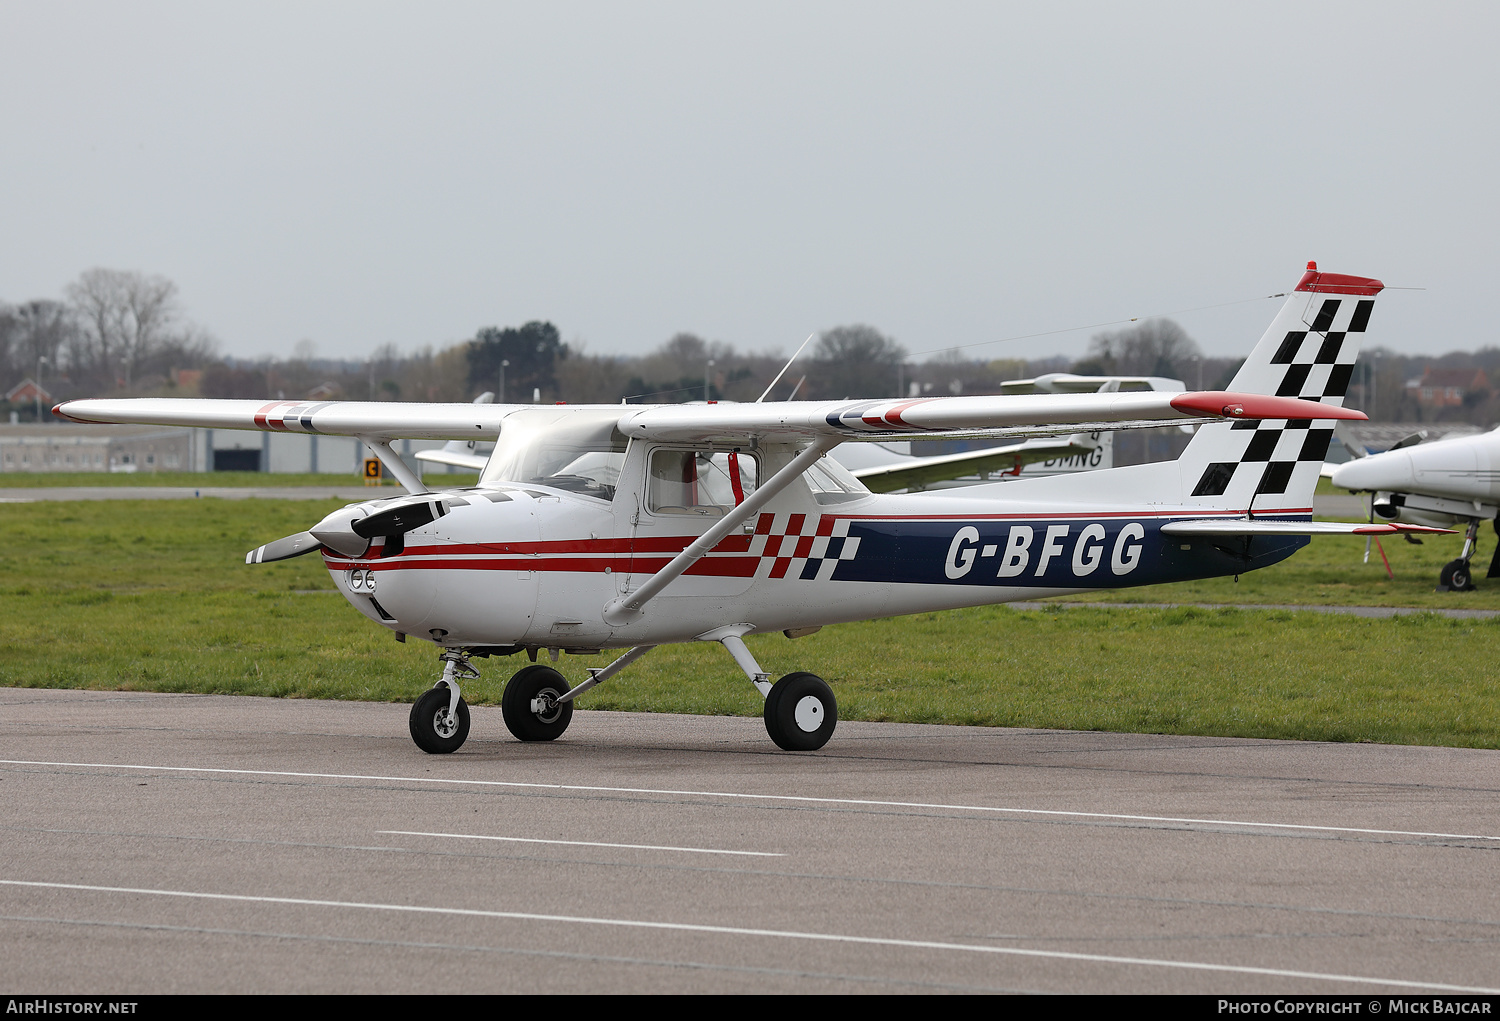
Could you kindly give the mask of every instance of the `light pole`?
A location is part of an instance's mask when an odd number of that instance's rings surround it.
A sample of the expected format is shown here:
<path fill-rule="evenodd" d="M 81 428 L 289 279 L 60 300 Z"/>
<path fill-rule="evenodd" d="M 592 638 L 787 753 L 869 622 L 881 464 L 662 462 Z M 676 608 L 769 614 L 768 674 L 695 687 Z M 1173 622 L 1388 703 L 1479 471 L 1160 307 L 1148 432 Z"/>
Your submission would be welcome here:
<path fill-rule="evenodd" d="M 704 398 L 705 402 L 709 402 L 711 395 L 710 387 L 711 383 L 711 371 L 715 365 L 715 359 L 709 359 L 705 367 L 704 386 Z"/>
<path fill-rule="evenodd" d="M 46 356 L 39 355 L 35 383 L 36 391 L 35 395 L 36 411 L 36 420 L 37 424 L 42 424 L 41 389 L 42 364 L 50 364 L 50 360 Z"/>
<path fill-rule="evenodd" d="M 498 399 L 497 403 L 505 404 L 505 370 L 510 364 L 507 359 L 501 359 L 499 368 L 498 391 Z"/>

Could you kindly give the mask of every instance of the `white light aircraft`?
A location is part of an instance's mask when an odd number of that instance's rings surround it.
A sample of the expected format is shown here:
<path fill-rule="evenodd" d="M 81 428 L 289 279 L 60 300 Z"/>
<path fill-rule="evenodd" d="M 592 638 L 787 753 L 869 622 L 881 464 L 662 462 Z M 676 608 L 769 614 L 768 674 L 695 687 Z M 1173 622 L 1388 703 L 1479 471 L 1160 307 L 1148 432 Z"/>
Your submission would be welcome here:
<path fill-rule="evenodd" d="M 1414 435 L 1390 450 L 1357 458 L 1336 467 L 1329 473 L 1333 485 L 1353 491 L 1371 493 L 1371 518 L 1438 526 L 1460 525 L 1466 532 L 1460 556 L 1441 568 L 1438 591 L 1466 591 L 1475 589 L 1469 562 L 1476 550 L 1478 531 L 1483 520 L 1495 521 L 1500 505 L 1500 429 L 1482 434 L 1424 443 Z M 1500 577 L 1500 547 L 1498 545 L 1486 577 Z"/>
<path fill-rule="evenodd" d="M 157 399 L 73 400 L 55 409 L 61 417 L 87 423 L 140 423 L 352 435 L 371 447 L 410 494 L 345 506 L 309 529 L 250 551 L 246 563 L 266 563 L 318 551 L 346 600 L 401 641 L 410 636 L 439 646 L 443 677 L 413 704 L 409 729 L 418 746 L 431 753 L 453 752 L 470 730 L 459 681 L 477 675 L 473 659 L 526 652 L 532 661 L 509 680 L 501 699 L 506 726 L 521 741 L 555 740 L 568 728 L 575 699 L 662 643 L 719 642 L 765 698 L 763 718 L 771 740 L 786 750 L 819 749 L 834 731 L 838 711 L 830 687 L 813 673 L 793 672 L 772 683 L 742 639 L 780 630 L 793 639 L 841 622 L 1179 580 L 1234 575 L 1282 561 L 1316 534 L 1433 531 L 1420 525 L 1312 522 L 1312 494 L 1336 420 L 1366 417 L 1341 405 L 1380 281 L 1319 272 L 1312 263 L 1226 392 L 1106 392 L 739 404 L 556 406 Z M 923 437 L 1057 434 L 1204 422 L 1179 460 L 923 493 L 875 495 L 825 454 L 838 443 Z M 475 488 L 431 493 L 389 446 L 394 438 L 496 441 Z M 536 656 L 628 650 L 575 686 Z"/>

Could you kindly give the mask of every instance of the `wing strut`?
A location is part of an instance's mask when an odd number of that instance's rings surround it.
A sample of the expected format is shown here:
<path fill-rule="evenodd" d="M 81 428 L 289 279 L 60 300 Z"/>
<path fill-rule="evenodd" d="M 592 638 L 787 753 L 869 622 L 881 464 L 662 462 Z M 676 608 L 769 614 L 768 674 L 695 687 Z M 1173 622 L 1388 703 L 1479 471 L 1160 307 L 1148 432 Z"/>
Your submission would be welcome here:
<path fill-rule="evenodd" d="M 603 609 L 603 620 L 613 626 L 620 626 L 642 617 L 641 607 L 660 592 L 729 534 L 760 511 L 762 507 L 804 472 L 838 442 L 838 437 L 820 437 L 797 455 L 793 460 L 724 517 L 636 590 L 610 601 Z"/>
<path fill-rule="evenodd" d="M 410 494 L 421 494 L 429 491 L 419 478 L 391 447 L 389 441 L 365 435 L 358 437 L 360 441 L 373 450 L 382 463 Z"/>

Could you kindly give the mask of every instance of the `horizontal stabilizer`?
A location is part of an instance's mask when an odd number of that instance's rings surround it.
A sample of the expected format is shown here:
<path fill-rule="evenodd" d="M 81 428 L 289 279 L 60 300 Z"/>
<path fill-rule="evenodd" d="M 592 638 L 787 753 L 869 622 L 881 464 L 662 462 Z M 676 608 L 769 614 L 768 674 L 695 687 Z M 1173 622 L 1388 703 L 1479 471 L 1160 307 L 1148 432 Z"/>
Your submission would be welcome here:
<path fill-rule="evenodd" d="M 473 471 L 483 471 L 488 461 L 488 455 L 474 453 L 469 449 L 462 449 L 469 445 L 454 440 L 440 449 L 418 451 L 412 456 L 421 461 L 449 465 Z M 448 449 L 455 446 L 460 449 Z"/>
<path fill-rule="evenodd" d="M 1169 535 L 1335 535 L 1341 534 L 1374 535 L 1391 534 L 1403 532 L 1448 534 L 1454 530 L 1398 523 L 1335 522 L 1261 519 L 1224 519 L 1220 518 L 1169 522 L 1161 527 L 1161 533 Z"/>
<path fill-rule="evenodd" d="M 309 532 L 301 532 L 266 544 L 246 554 L 246 564 L 268 563 L 292 558 L 316 551 L 324 545 Z"/>

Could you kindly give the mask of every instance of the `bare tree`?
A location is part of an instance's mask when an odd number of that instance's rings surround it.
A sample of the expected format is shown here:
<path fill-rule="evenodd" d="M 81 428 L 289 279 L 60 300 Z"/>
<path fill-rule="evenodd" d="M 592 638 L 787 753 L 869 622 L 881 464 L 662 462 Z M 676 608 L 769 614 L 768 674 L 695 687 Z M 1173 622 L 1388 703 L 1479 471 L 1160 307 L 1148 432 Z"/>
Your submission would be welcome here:
<path fill-rule="evenodd" d="M 1169 319 L 1151 319 L 1129 328 L 1092 336 L 1085 359 L 1073 368 L 1075 372 L 1093 371 L 1108 374 L 1147 375 L 1187 379 L 1187 369 L 1202 355 L 1199 346 L 1178 323 Z"/>
<path fill-rule="evenodd" d="M 831 398 L 854 397 L 884 397 L 896 394 L 899 386 L 900 367 L 905 363 L 906 349 L 868 324 L 836 327 L 823 332 L 815 348 L 814 365 L 809 374 L 809 383 L 817 396 Z"/>
<path fill-rule="evenodd" d="M 171 331 L 179 317 L 175 284 L 163 277 L 134 272 L 97 268 L 88 270 L 67 288 L 67 296 L 82 325 L 80 340 L 82 366 L 105 382 L 113 381 L 128 389 L 139 367 L 175 338 Z"/>
<path fill-rule="evenodd" d="M 0 379 L 10 384 L 29 376 L 35 376 L 43 359 L 54 374 L 64 367 L 63 356 L 70 340 L 76 333 L 76 325 L 68 307 L 59 302 L 48 300 L 33 300 L 14 307 L 0 307 L 0 369 L 4 374 Z"/>

